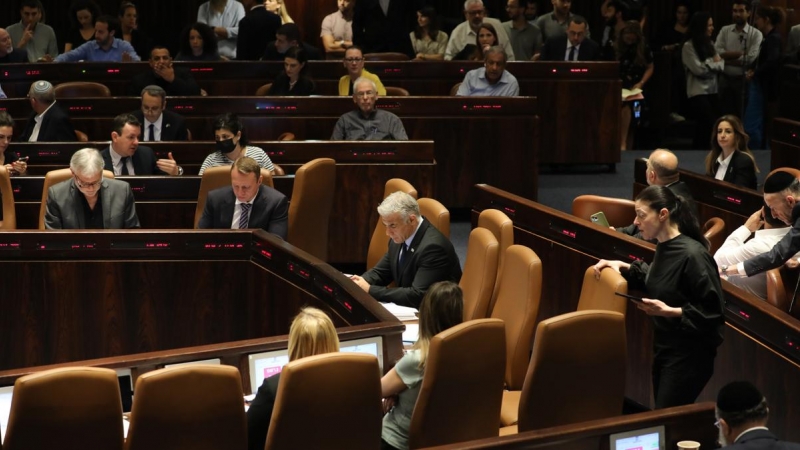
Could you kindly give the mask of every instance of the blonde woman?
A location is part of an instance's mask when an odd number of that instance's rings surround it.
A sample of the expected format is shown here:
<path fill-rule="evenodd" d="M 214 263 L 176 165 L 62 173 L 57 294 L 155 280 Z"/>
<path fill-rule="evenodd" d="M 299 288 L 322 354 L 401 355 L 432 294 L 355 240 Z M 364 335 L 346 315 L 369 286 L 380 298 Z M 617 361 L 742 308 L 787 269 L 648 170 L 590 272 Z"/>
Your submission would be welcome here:
<path fill-rule="evenodd" d="M 290 328 L 288 349 L 290 362 L 306 357 L 339 351 L 339 341 L 334 325 L 328 316 L 322 311 L 315 308 L 308 307 L 303 309 L 293 321 Z M 268 430 L 279 384 L 280 373 L 264 380 L 247 412 L 248 430 L 248 449 L 253 450 L 264 450 Z"/>
<path fill-rule="evenodd" d="M 420 307 L 419 322 L 419 337 L 414 345 L 381 380 L 382 392 L 384 399 L 384 413 L 381 450 L 402 450 L 408 448 L 410 422 L 421 384 L 431 339 L 436 335 L 462 322 L 463 318 L 463 298 L 462 289 L 455 283 L 447 281 L 433 284 L 427 292 Z"/>
<path fill-rule="evenodd" d="M 265 0 L 265 6 L 267 10 L 276 14 L 281 17 L 282 24 L 294 23 L 294 21 L 289 14 L 285 5 L 284 0 Z"/>

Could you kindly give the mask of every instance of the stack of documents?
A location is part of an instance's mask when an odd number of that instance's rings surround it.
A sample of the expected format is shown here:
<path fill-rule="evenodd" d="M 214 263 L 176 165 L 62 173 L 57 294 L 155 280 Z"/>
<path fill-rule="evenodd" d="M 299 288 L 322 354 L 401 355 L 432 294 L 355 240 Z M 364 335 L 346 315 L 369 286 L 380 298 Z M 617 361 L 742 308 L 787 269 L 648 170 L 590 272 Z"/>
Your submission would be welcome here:
<path fill-rule="evenodd" d="M 417 320 L 417 315 L 418 310 L 414 308 L 401 306 L 393 303 L 382 303 L 382 305 L 400 321 L 410 321 Z"/>

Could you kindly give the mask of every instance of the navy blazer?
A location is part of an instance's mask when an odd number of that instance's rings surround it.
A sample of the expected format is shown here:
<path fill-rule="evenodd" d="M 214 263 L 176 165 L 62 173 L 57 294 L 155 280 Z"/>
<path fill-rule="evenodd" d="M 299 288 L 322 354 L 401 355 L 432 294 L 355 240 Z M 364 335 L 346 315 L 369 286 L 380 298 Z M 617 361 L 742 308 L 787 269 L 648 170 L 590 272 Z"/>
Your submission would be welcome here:
<path fill-rule="evenodd" d="M 140 145 L 131 157 L 134 168 L 135 175 L 168 175 L 159 169 L 156 163 L 157 159 L 152 149 L 148 147 Z M 110 153 L 110 147 L 106 147 L 101 153 L 104 160 L 104 169 L 114 172 L 113 162 Z"/>
<path fill-rule="evenodd" d="M 164 109 L 162 122 L 161 137 L 160 141 L 188 141 L 188 133 L 185 120 L 181 115 Z M 141 124 L 141 129 L 139 137 L 139 141 L 146 142 L 143 139 L 146 132 L 143 113 L 140 109 L 131 113 L 138 119 Z"/>
<path fill-rule="evenodd" d="M 258 193 L 254 201 L 250 214 L 248 228 L 259 228 L 276 235 L 286 240 L 288 232 L 288 202 L 285 195 L 274 189 L 260 184 Z M 226 186 L 209 192 L 203 213 L 198 225 L 199 229 L 231 229 L 236 199 L 232 187 Z"/>
<path fill-rule="evenodd" d="M 424 220 L 419 228 L 410 245 L 409 252 L 403 267 L 399 267 L 398 259 L 401 245 L 389 240 L 387 254 L 371 269 L 362 276 L 370 285 L 369 294 L 379 301 L 393 303 L 404 306 L 419 308 L 427 289 L 436 282 L 443 281 L 459 282 L 462 274 L 459 259 L 450 240 L 440 233 L 428 220 Z M 387 287 L 391 282 L 395 282 L 397 287 Z"/>
<path fill-rule="evenodd" d="M 43 118 L 39 133 L 37 138 L 37 142 L 73 142 L 77 141 L 75 130 L 70 121 L 68 116 L 59 106 L 57 102 L 52 105 Z M 25 128 L 18 141 L 27 142 L 32 134 L 35 123 L 36 112 L 32 112 L 29 117 Z"/>
<path fill-rule="evenodd" d="M 568 40 L 566 34 L 554 38 L 548 39 L 543 46 L 540 57 L 540 61 L 565 61 L 566 51 L 567 53 Z M 597 61 L 602 60 L 602 52 L 599 45 L 589 38 L 585 38 L 581 44 L 578 53 L 578 61 Z"/>
<path fill-rule="evenodd" d="M 737 439 L 735 443 L 729 446 L 725 447 L 731 450 L 800 450 L 800 444 L 792 443 L 778 440 L 776 436 L 768 430 L 763 430 L 759 429 L 750 431 L 744 434 Z"/>
<path fill-rule="evenodd" d="M 48 191 L 45 214 L 45 229 L 85 229 L 85 224 L 81 198 L 82 194 L 75 184 L 73 178 L 51 186 Z M 101 186 L 101 195 L 104 229 L 119 229 L 140 228 L 140 224 L 136 213 L 133 195 L 129 184 L 121 180 L 109 179 L 103 179 Z"/>
<path fill-rule="evenodd" d="M 736 150 L 734 152 L 724 177 L 723 181 L 738 185 L 739 186 L 752 189 L 757 189 L 757 181 L 755 169 L 755 165 L 753 159 L 743 152 Z M 713 173 L 708 175 L 714 177 L 719 166 L 719 162 L 715 161 Z"/>

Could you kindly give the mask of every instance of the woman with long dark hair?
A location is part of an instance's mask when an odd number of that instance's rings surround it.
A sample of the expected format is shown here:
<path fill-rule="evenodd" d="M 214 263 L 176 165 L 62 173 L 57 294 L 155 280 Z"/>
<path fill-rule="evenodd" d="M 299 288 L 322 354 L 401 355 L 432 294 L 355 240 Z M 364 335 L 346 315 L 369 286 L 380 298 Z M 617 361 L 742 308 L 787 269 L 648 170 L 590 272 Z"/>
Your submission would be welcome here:
<path fill-rule="evenodd" d="M 652 52 L 645 42 L 643 33 L 639 21 L 627 21 L 620 31 L 619 36 L 614 42 L 614 47 L 616 58 L 620 63 L 620 73 L 623 89 L 643 89 L 648 80 L 652 77 L 654 70 L 653 56 Z M 630 126 L 633 118 L 632 101 L 623 101 L 621 112 L 621 149 L 624 150 L 633 148 L 633 134 Z"/>
<path fill-rule="evenodd" d="M 292 47 L 286 53 L 284 59 L 284 71 L 279 74 L 274 81 L 267 94 L 269 96 L 311 96 L 314 92 L 315 86 L 313 82 L 307 75 L 307 64 L 308 60 L 307 53 L 302 47 Z"/>
<path fill-rule="evenodd" d="M 457 55 L 453 57 L 453 60 L 462 60 L 479 61 L 483 62 L 485 60 L 484 53 L 485 51 L 494 46 L 499 45 L 499 41 L 496 29 L 490 23 L 482 23 L 476 35 L 475 44 L 467 44 Z"/>
<path fill-rule="evenodd" d="M 94 1 L 90 0 L 80 0 L 75 2 L 70 6 L 69 15 L 71 27 L 65 38 L 64 52 L 67 52 L 94 39 L 94 27 L 96 19 L 101 15 L 100 9 Z"/>
<path fill-rule="evenodd" d="M 711 151 L 706 155 L 705 163 L 706 175 L 747 188 L 756 189 L 757 185 L 756 174 L 758 170 L 754 157 L 748 146 L 749 138 L 740 119 L 733 115 L 724 115 L 717 120 L 712 131 L 711 144 Z"/>
<path fill-rule="evenodd" d="M 448 40 L 447 34 L 440 30 L 438 18 L 435 9 L 431 6 L 425 6 L 417 12 L 417 19 L 418 25 L 416 29 L 410 33 L 410 37 L 414 51 L 416 60 L 443 60 Z"/>
<path fill-rule="evenodd" d="M 749 70 L 746 74 L 746 78 L 749 82 L 749 97 L 745 119 L 745 127 L 751 138 L 751 142 L 754 148 L 761 149 L 768 148 L 768 134 L 772 120 L 777 112 L 777 108 L 779 85 L 779 74 L 782 63 L 782 41 L 781 36 L 777 28 L 783 21 L 783 15 L 780 9 L 767 6 L 759 6 L 756 10 L 755 20 L 756 26 L 763 35 L 758 58 L 754 69 Z"/>
<path fill-rule="evenodd" d="M 696 12 L 692 17 L 689 28 L 690 38 L 682 46 L 682 60 L 686 73 L 686 88 L 688 100 L 688 105 L 695 115 L 696 125 L 692 148 L 697 149 L 706 147 L 707 131 L 719 115 L 717 75 L 723 71 L 725 62 L 716 52 L 711 37 L 714 30 L 713 20 L 708 12 Z"/>
<path fill-rule="evenodd" d="M 150 39 L 138 29 L 138 15 L 136 5 L 130 2 L 126 1 L 121 4 L 118 16 L 120 23 L 121 33 L 117 38 L 122 39 L 130 43 L 142 60 L 146 60 L 150 58 L 150 53 L 152 46 Z"/>
<path fill-rule="evenodd" d="M 657 241 L 656 251 L 651 264 L 640 261 L 630 262 L 600 260 L 594 267 L 596 276 L 604 269 L 609 268 L 620 273 L 628 280 L 629 288 L 644 291 L 649 298 L 643 298 L 636 306 L 654 319 L 654 355 L 652 378 L 656 409 L 694 403 L 713 373 L 716 350 L 723 340 L 724 319 L 723 310 L 723 293 L 716 263 L 708 251 L 709 243 L 703 236 L 697 220 L 686 201 L 666 187 L 654 185 L 646 188 L 636 197 L 634 222 L 641 231 L 644 239 Z"/>
<path fill-rule="evenodd" d="M 212 28 L 203 23 L 197 22 L 185 27 L 182 31 L 180 37 L 180 44 L 179 51 L 175 58 L 175 61 L 217 61 L 221 60 L 218 50 L 217 40 Z"/>

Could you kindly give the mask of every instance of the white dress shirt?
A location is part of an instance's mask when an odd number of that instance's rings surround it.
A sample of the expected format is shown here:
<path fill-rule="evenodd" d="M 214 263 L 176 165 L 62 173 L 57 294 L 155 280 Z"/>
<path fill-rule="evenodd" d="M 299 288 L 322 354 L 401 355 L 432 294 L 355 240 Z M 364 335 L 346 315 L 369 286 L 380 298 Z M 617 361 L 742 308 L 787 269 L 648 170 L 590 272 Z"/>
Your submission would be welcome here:
<path fill-rule="evenodd" d="M 110 154 L 112 161 L 112 165 L 115 176 L 120 176 L 122 171 L 122 161 L 124 157 L 118 154 L 113 148 L 110 144 L 109 148 L 110 150 Z M 128 175 L 135 175 L 134 168 L 132 163 L 132 159 L 129 158 L 127 161 Z"/>
<path fill-rule="evenodd" d="M 37 142 L 39 133 L 40 133 L 41 125 L 43 120 L 43 116 L 49 111 L 56 102 L 54 101 L 47 109 L 40 114 L 34 117 L 36 123 L 29 138 L 29 142 Z"/>
<path fill-rule="evenodd" d="M 719 166 L 715 175 L 715 179 L 720 180 L 724 180 L 724 178 L 731 160 L 734 153 L 735 152 L 731 152 L 731 153 L 728 157 L 723 159 L 724 153 L 720 153 L 717 160 Z"/>
<path fill-rule="evenodd" d="M 751 234 L 750 230 L 744 224 L 730 234 L 723 244 L 713 256 L 719 266 L 726 265 L 733 266 L 760 254 L 769 252 L 783 237 L 791 229 L 787 227 L 757 230 L 754 237 L 747 241 Z M 766 272 L 751 277 L 731 276 L 727 281 L 761 298 L 766 300 Z"/>
<path fill-rule="evenodd" d="M 578 61 L 580 47 L 580 43 L 579 45 L 575 46 L 568 40 L 567 41 L 567 46 L 566 51 L 564 57 L 564 61 Z M 574 59 L 570 60 L 569 57 L 571 51 L 573 47 L 575 48 Z"/>
<path fill-rule="evenodd" d="M 149 141 L 149 127 L 151 124 L 155 126 L 153 128 L 154 134 L 154 141 L 161 141 L 161 133 L 163 121 L 163 112 L 155 122 L 151 122 L 144 118 L 143 135 L 143 141 Z"/>
<path fill-rule="evenodd" d="M 254 201 L 258 194 L 258 188 L 255 195 L 250 200 L 243 202 L 237 198 L 235 202 L 234 212 L 232 220 L 231 229 L 239 229 L 239 222 L 241 217 L 242 211 L 241 205 L 244 203 L 251 204 L 248 220 L 249 225 L 249 219 L 252 218 L 253 213 L 254 213 L 252 205 Z"/>

